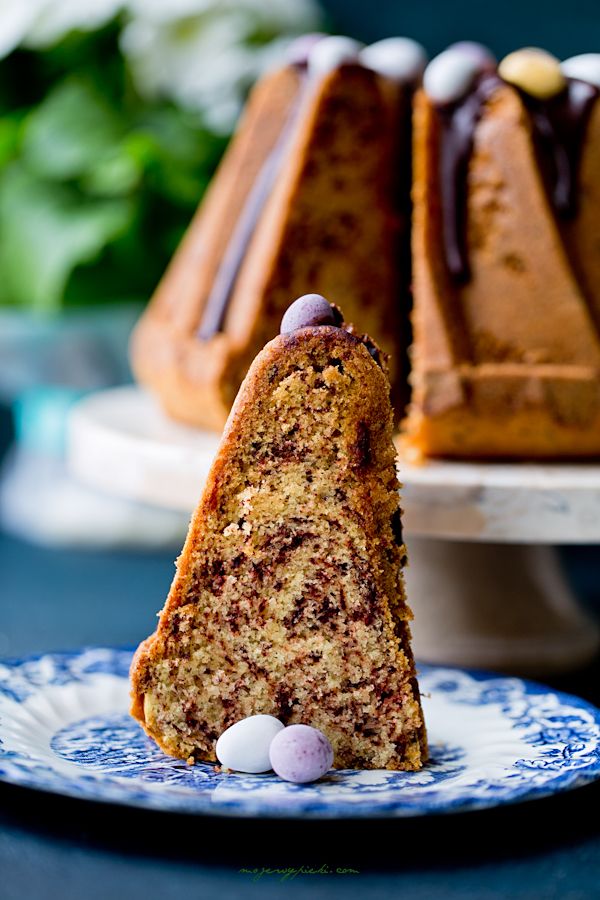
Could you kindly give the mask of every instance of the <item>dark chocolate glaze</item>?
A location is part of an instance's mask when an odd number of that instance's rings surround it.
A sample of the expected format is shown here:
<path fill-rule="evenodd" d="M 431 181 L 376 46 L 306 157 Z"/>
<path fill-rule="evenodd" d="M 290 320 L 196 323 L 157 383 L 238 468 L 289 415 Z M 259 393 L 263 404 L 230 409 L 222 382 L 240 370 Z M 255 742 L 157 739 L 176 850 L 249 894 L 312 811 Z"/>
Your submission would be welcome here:
<path fill-rule="evenodd" d="M 341 327 L 349 334 L 364 345 L 370 355 L 378 366 L 383 369 L 382 351 L 370 337 L 370 335 L 358 333 L 352 324 L 348 325 L 343 323 Z"/>
<path fill-rule="evenodd" d="M 472 153 L 475 129 L 480 118 L 484 104 L 501 82 L 496 73 L 484 73 L 477 82 L 472 91 L 459 101 L 444 107 L 438 107 L 440 121 L 439 188 L 441 195 L 443 243 L 447 267 L 452 278 L 460 282 L 468 280 L 470 274 L 467 250 L 467 181 L 469 161 Z"/>
<path fill-rule="evenodd" d="M 447 268 L 453 280 L 459 283 L 468 281 L 470 274 L 467 246 L 467 183 L 469 162 L 472 154 L 475 129 L 482 113 L 483 106 L 501 82 L 496 73 L 484 73 L 466 98 L 446 107 L 438 107 L 441 132 L 440 136 L 439 167 L 442 214 L 443 243 Z M 567 218 L 577 215 L 578 171 L 587 125 L 593 104 L 600 94 L 595 86 L 570 78 L 566 90 L 556 97 L 543 101 L 519 92 L 530 115 L 539 163 L 552 205 L 558 217 Z"/>
<path fill-rule="evenodd" d="M 306 79 L 303 78 L 297 95 L 279 136 L 263 165 L 246 199 L 235 227 L 230 237 L 205 304 L 200 325 L 197 333 L 200 340 L 209 340 L 223 330 L 224 321 L 234 288 L 251 240 L 263 210 L 272 190 L 282 165 L 297 123 L 306 88 Z M 298 65 L 298 71 L 302 73 L 302 67 Z"/>
<path fill-rule="evenodd" d="M 362 339 L 362 342 L 371 356 L 379 367 L 382 368 L 381 352 L 379 348 L 369 337 L 365 335 Z"/>
<path fill-rule="evenodd" d="M 558 95 L 547 100 L 539 100 L 521 92 L 522 99 L 530 115 L 538 157 L 549 197 L 557 215 L 562 218 L 573 218 L 578 212 L 578 172 L 587 126 L 594 102 L 600 94 L 599 89 L 588 83 L 570 78 L 566 89 Z"/>
<path fill-rule="evenodd" d="M 401 518 L 402 514 L 400 508 L 397 508 L 391 516 L 391 527 L 394 540 L 397 546 L 402 546 L 403 542 L 403 531 Z"/>
<path fill-rule="evenodd" d="M 233 291 L 251 239 L 280 170 L 297 121 L 307 87 L 307 71 L 309 54 L 312 47 L 327 35 L 320 33 L 310 33 L 296 40 L 288 50 L 288 64 L 294 67 L 301 77 L 298 94 L 274 146 L 268 155 L 247 198 L 237 223 L 226 248 L 204 308 L 198 334 L 199 340 L 208 340 L 223 330 L 224 322 Z"/>

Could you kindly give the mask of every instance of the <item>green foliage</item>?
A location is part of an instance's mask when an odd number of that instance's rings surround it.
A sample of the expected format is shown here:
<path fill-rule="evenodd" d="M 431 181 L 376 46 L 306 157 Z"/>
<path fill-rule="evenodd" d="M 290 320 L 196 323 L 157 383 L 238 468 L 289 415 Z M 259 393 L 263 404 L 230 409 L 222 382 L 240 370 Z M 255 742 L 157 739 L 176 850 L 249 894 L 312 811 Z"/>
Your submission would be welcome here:
<path fill-rule="evenodd" d="M 25 161 L 31 172 L 43 179 L 68 180 L 84 176 L 114 151 L 122 137 L 122 124 L 117 114 L 104 100 L 99 92 L 91 84 L 73 75 L 58 83 L 48 94 L 41 104 L 30 112 L 24 123 L 22 150 Z"/>
<path fill-rule="evenodd" d="M 117 28 L 113 25 L 94 34 L 71 35 L 52 49 L 42 52 L 18 51 L 0 64 L 0 303 L 51 313 L 65 306 L 148 298 L 198 203 L 223 150 L 225 141 L 208 131 L 195 116 L 169 104 L 144 102 L 134 91 L 117 45 Z"/>
<path fill-rule="evenodd" d="M 39 180 L 19 162 L 4 168 L 0 182 L 0 295 L 4 302 L 29 306 L 38 311 L 53 311 L 60 308 L 69 277 L 77 266 L 96 260 L 104 247 L 123 234 L 132 223 L 132 207 L 130 198 L 104 200 L 83 200 L 70 185 Z"/>

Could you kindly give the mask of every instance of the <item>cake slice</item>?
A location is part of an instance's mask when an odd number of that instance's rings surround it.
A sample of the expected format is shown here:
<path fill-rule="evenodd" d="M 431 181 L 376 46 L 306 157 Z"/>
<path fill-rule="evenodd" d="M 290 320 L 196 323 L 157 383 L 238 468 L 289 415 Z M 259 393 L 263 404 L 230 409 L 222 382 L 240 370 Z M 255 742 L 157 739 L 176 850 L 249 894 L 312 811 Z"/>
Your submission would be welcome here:
<path fill-rule="evenodd" d="M 415 108 L 413 255 L 414 291 L 411 406 L 405 425 L 405 448 L 416 456 L 484 457 L 582 457 L 600 454 L 600 296 L 597 292 L 599 203 L 597 163 L 600 107 L 597 88 L 562 78 L 558 64 L 539 52 L 521 51 L 520 58 L 527 73 L 540 56 L 557 83 L 550 98 L 533 97 L 526 85 L 509 84 L 487 66 L 481 68 L 459 94 L 442 103 L 435 93 L 439 57 L 431 63 Z M 445 51 L 457 63 L 458 48 Z M 585 107 L 577 98 L 584 91 Z"/>
<path fill-rule="evenodd" d="M 382 88 L 382 77 L 359 62 L 360 45 L 348 39 L 326 38 L 311 51 L 264 77 L 252 92 L 244 116 L 208 192 L 134 334 L 130 351 L 136 378 L 155 393 L 170 416 L 194 425 L 221 430 L 250 362 L 266 341 L 274 337 L 289 299 L 313 289 L 344 305 L 350 319 L 362 330 L 369 332 L 392 357 L 392 379 L 405 335 L 406 310 L 399 296 L 397 199 L 389 189 L 398 129 L 411 127 L 409 115 L 390 116 L 390 98 Z"/>
<path fill-rule="evenodd" d="M 139 647 L 132 666 L 132 713 L 166 752 L 178 757 L 213 761 L 216 740 L 228 726 L 245 717 L 259 713 L 275 715 L 285 723 L 305 723 L 321 729 L 334 747 L 336 767 L 419 769 L 427 755 L 426 740 L 412 653 L 402 573 L 405 561 L 387 374 L 381 354 L 373 343 L 342 323 L 340 313 L 319 296 L 298 299 L 285 315 L 281 333 L 260 352 L 241 387 L 189 531 L 167 602 L 161 613 L 157 631 Z"/>

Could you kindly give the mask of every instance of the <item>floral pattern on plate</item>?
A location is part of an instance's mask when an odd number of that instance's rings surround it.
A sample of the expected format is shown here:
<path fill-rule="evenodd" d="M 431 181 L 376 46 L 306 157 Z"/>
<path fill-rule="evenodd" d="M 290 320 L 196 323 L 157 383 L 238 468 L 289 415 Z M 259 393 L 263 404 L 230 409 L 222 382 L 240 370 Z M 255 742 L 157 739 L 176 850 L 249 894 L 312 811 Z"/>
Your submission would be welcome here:
<path fill-rule="evenodd" d="M 579 786 L 600 777 L 600 711 L 581 700 L 520 679 L 422 665 L 419 678 L 430 743 L 431 761 L 419 772 L 335 770 L 315 784 L 292 785 L 272 775 L 223 774 L 209 764 L 190 765 L 164 755 L 128 714 L 128 673 L 131 651 L 89 647 L 75 653 L 53 654 L 0 664 L 0 780 L 79 798 L 177 812 L 242 816 L 343 818 L 359 816 L 393 817 L 458 812 L 517 802 Z"/>

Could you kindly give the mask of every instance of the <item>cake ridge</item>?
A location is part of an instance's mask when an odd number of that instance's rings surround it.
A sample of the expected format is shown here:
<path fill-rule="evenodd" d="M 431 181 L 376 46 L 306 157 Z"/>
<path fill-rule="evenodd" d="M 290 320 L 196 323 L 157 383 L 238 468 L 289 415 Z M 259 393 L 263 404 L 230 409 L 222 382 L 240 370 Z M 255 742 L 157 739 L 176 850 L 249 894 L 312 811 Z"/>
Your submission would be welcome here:
<path fill-rule="evenodd" d="M 197 240 L 190 234 L 133 336 L 132 359 L 136 377 L 155 391 L 173 418 L 220 430 L 253 355 L 271 336 L 289 296 L 311 288 L 344 302 L 352 320 L 390 354 L 390 372 L 400 413 L 412 399 L 403 426 L 405 444 L 419 455 L 492 457 L 511 453 L 506 436 L 514 435 L 513 458 L 600 455 L 600 55 L 586 54 L 562 62 L 536 47 L 513 52 L 499 64 L 489 49 L 467 40 L 450 46 L 426 67 L 423 49 L 404 39 L 388 39 L 366 48 L 349 38 L 307 35 L 289 51 L 288 64 L 259 82 L 250 99 L 242 125 L 208 194 Z M 294 108 L 298 116 L 282 166 L 253 229 L 249 228 L 224 289 L 219 279 L 237 215 L 261 181 L 260 170 L 281 139 Z M 414 117 L 412 160 L 408 148 L 410 109 Z M 220 293 L 216 318 L 207 324 L 211 302 Z M 524 410 L 533 414 L 528 428 Z"/>
<path fill-rule="evenodd" d="M 438 84 L 425 76 L 425 88 L 416 97 L 414 137 L 413 298 L 412 398 L 403 427 L 402 444 L 411 457 L 432 456 L 478 458 L 574 458 L 600 455 L 600 266 L 591 252 L 600 235 L 600 194 L 590 173 L 600 145 L 600 108 L 598 87 L 584 87 L 585 101 L 572 109 L 578 83 L 560 73 L 559 64 L 540 51 L 518 51 L 519 77 L 512 82 L 504 62 L 499 68 L 477 59 L 460 71 L 467 73 L 447 107 L 434 98 Z M 444 223 L 449 220 L 458 228 L 456 210 L 445 208 L 437 193 L 445 189 L 440 161 L 452 116 L 471 102 L 478 107 L 468 121 L 461 162 L 464 241 L 470 272 L 447 264 Z M 551 144 L 569 172 L 563 172 L 559 197 L 541 162 L 539 134 L 547 125 L 546 147 Z M 544 66 L 552 78 L 552 93 L 537 97 L 537 66 Z M 579 183 L 577 215 L 573 194 L 576 172 Z M 577 133 L 566 133 L 576 119 Z"/>
<path fill-rule="evenodd" d="M 226 246 L 212 286 L 205 300 L 197 333 L 200 340 L 208 340 L 223 330 L 224 322 L 229 304 L 254 231 L 270 195 L 284 159 L 291 147 L 295 129 L 300 119 L 302 103 L 306 98 L 306 78 L 304 84 L 300 84 L 291 109 L 282 124 L 281 130 L 273 148 L 267 156 L 243 205 L 238 220 Z"/>
<path fill-rule="evenodd" d="M 273 336 L 290 297 L 314 289 L 343 304 L 352 320 L 393 355 L 392 370 L 401 354 L 409 311 L 399 303 L 397 253 L 400 226 L 396 211 L 397 197 L 390 192 L 392 144 L 400 124 L 392 111 L 398 105 L 402 87 L 384 92 L 381 76 L 358 61 L 346 60 L 323 73 L 304 73 L 295 65 L 286 65 L 264 77 L 251 94 L 244 117 L 199 212 L 134 333 L 131 345 L 131 359 L 136 378 L 158 395 L 169 414 L 188 423 L 221 430 L 238 387 L 255 353 Z M 298 108 L 283 161 L 244 252 L 236 261 L 234 284 L 224 284 L 214 321 L 202 323 L 203 314 L 208 315 L 206 299 L 219 285 L 215 284 L 236 220 L 294 105 Z M 252 175 L 246 175 L 247 162 L 253 163 Z M 268 142 L 260 135 L 268 130 Z"/>

